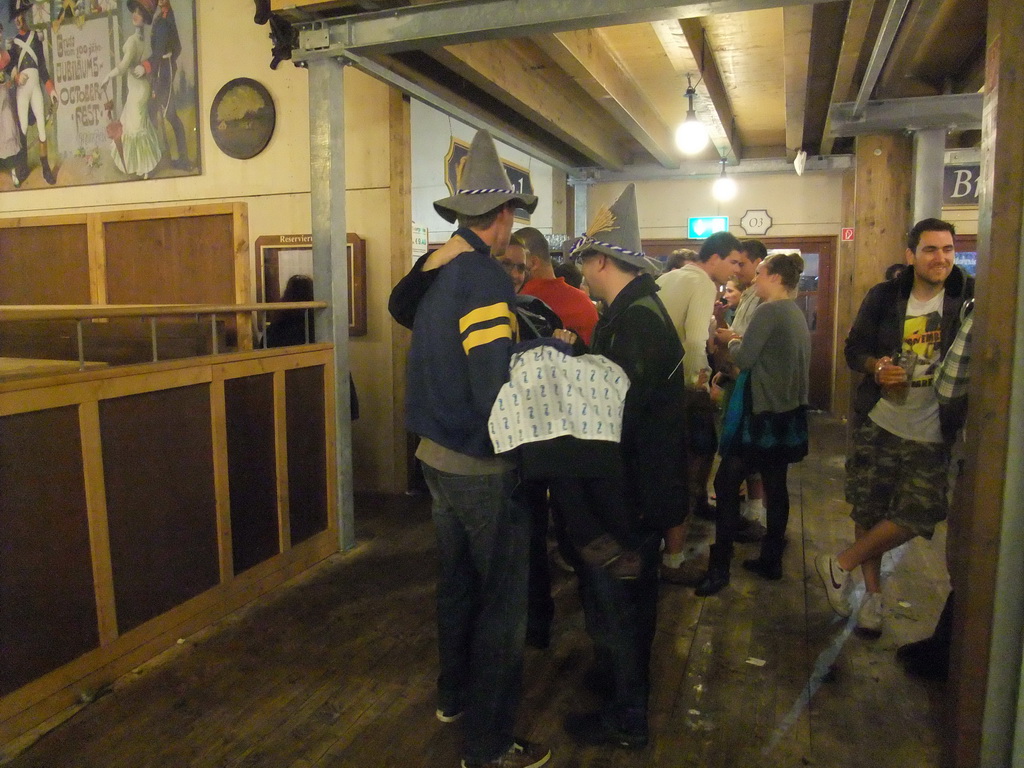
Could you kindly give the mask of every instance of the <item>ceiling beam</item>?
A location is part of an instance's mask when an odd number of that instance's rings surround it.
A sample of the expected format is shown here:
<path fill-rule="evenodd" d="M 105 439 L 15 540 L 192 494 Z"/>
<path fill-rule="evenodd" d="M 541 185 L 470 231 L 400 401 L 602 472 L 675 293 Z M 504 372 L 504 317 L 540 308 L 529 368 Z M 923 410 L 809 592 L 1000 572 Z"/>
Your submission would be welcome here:
<path fill-rule="evenodd" d="M 476 129 L 486 129 L 498 140 L 556 168 L 568 172 L 576 164 L 565 155 L 543 149 L 537 139 L 523 132 L 520 127 L 498 119 L 458 92 L 445 88 L 422 74 L 419 70 L 390 57 L 383 57 L 377 60 L 355 54 L 346 54 L 345 59 L 353 66 L 452 117 Z"/>
<path fill-rule="evenodd" d="M 890 0 L 882 25 L 874 45 L 869 63 L 854 103 L 853 116 L 859 117 L 871 97 L 894 42 L 904 15 L 911 0 Z"/>
<path fill-rule="evenodd" d="M 714 178 L 721 174 L 721 164 L 713 161 L 687 162 L 678 169 L 667 169 L 652 165 L 644 166 L 632 166 L 622 171 L 611 171 L 589 168 L 574 169 L 568 176 L 571 184 L 624 183 L 645 181 L 690 179 L 696 177 Z M 729 174 L 794 174 L 792 163 L 782 157 L 746 159 L 729 169 Z M 849 155 L 835 155 L 827 157 L 815 156 L 807 159 L 805 173 L 846 171 L 853 167 L 853 157 Z"/>
<path fill-rule="evenodd" d="M 931 128 L 945 128 L 972 129 L 981 127 L 983 93 L 951 95 L 868 101 L 858 115 L 856 103 L 847 102 L 833 105 L 831 111 L 831 125 L 837 136 L 853 136 L 874 133 L 921 130 Z"/>
<path fill-rule="evenodd" d="M 868 33 L 876 0 L 851 0 L 830 101 L 832 105 L 851 100 L 855 93 L 855 80 L 859 63 L 868 40 Z M 823 156 L 831 154 L 836 136 L 831 130 L 831 110 L 825 122 L 820 152 Z"/>
<path fill-rule="evenodd" d="M 813 6 L 795 6 L 783 8 L 784 64 L 786 119 L 786 137 L 787 159 L 792 160 L 803 147 L 808 84 L 811 34 L 813 18 Z"/>
<path fill-rule="evenodd" d="M 696 74 L 701 82 L 697 89 L 699 93 L 703 89 L 712 107 L 711 114 L 713 128 L 709 126 L 709 132 L 720 156 L 724 158 L 731 164 L 739 163 L 743 155 L 743 147 L 736 128 L 736 121 L 732 105 L 713 51 L 700 18 L 678 19 L 678 26 L 682 33 L 697 68 Z M 707 123 L 707 116 L 702 114 L 701 118 Z"/>
<path fill-rule="evenodd" d="M 680 160 L 672 132 L 644 94 L 644 90 L 627 70 L 609 46 L 599 30 L 578 30 L 536 37 L 532 40 L 573 78 L 575 82 L 611 114 L 620 126 L 643 146 L 659 164 L 667 168 L 678 168 Z"/>
<path fill-rule="evenodd" d="M 434 59 L 578 151 L 598 165 L 619 170 L 627 163 L 625 153 L 617 140 L 617 131 L 611 131 L 607 113 L 583 92 L 576 83 L 536 46 L 527 40 L 512 39 L 480 44 L 456 45 L 428 52 Z"/>
<path fill-rule="evenodd" d="M 828 115 L 850 2 L 841 2 L 814 6 L 810 48 L 809 71 L 804 125 L 803 148 L 810 154 L 820 154 L 824 129 Z"/>
<path fill-rule="evenodd" d="M 308 40 L 300 40 L 300 59 L 320 55 L 337 55 L 342 47 L 360 53 L 381 53 L 467 43 L 660 20 L 690 18 L 723 13 L 731 13 L 790 5 L 812 4 L 828 0 L 690 0 L 670 2 L 663 0 L 548 0 L 528 3 L 521 0 L 464 0 L 459 2 L 442 3 L 323 19 L 305 25 L 299 32 L 325 30 L 328 38 L 325 42 L 319 34 Z M 302 0 L 286 0 L 292 6 L 303 5 Z"/>

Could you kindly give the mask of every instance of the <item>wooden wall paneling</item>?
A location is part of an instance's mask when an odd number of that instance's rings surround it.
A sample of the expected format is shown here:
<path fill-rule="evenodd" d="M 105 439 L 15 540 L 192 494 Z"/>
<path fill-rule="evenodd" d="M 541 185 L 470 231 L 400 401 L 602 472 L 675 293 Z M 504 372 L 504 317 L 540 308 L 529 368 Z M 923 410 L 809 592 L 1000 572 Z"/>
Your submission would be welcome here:
<path fill-rule="evenodd" d="M 232 213 L 174 218 L 154 218 L 104 222 L 105 229 L 108 290 L 110 302 L 122 304 L 198 303 L 227 304 L 236 303 L 233 226 L 234 218 Z"/>
<path fill-rule="evenodd" d="M 0 282 L 0 304 L 89 304 L 91 299 L 88 233 L 85 218 L 58 224 L 0 227 L 0 273 L 4 276 Z"/>
<path fill-rule="evenodd" d="M 77 658 L 100 645 L 92 570 L 78 413 L 74 406 L 0 417 L 0 611 L 0 696 L 5 695 Z"/>
<path fill-rule="evenodd" d="M 324 401 L 326 388 L 323 367 L 289 369 L 285 374 L 286 425 L 290 539 L 293 546 L 328 528 L 328 510 L 325 414 Z"/>
<path fill-rule="evenodd" d="M 92 569 L 100 646 L 108 645 L 117 638 L 118 633 L 112 569 L 100 430 L 99 403 L 90 399 L 79 406 L 79 419 L 82 453 L 82 460 Z"/>
<path fill-rule="evenodd" d="M 227 464 L 225 478 L 230 488 L 230 524 L 232 549 L 234 553 L 234 574 L 238 574 L 281 552 L 279 536 L 277 478 L 275 444 L 274 373 L 264 373 L 228 379 L 224 382 L 225 444 Z"/>
<path fill-rule="evenodd" d="M 210 390 L 211 437 L 216 517 L 216 528 L 220 582 L 225 583 L 235 575 L 229 472 L 230 461 L 228 444 L 225 383 L 220 369 L 211 376 Z"/>
<path fill-rule="evenodd" d="M 288 458 L 287 418 L 285 384 L 285 371 L 279 370 L 273 374 L 273 400 L 275 441 L 277 504 L 279 545 L 280 552 L 286 552 L 291 546 Z"/>
<path fill-rule="evenodd" d="M 118 627 L 122 633 L 162 614 L 218 584 L 220 575 L 213 468 L 209 385 L 193 385 L 104 400 L 100 406 L 104 463 Z"/>
<path fill-rule="evenodd" d="M 237 203 L 233 205 L 232 218 L 232 227 L 234 239 L 233 259 L 234 263 L 234 280 L 235 302 L 241 304 L 249 303 L 254 300 L 253 283 L 251 276 L 247 206 L 243 203 Z M 238 341 L 237 346 L 239 350 L 251 350 L 253 346 L 253 338 L 252 317 L 247 314 L 240 314 L 235 317 L 238 331 Z"/>
<path fill-rule="evenodd" d="M 87 216 L 89 274 L 90 278 L 90 303 L 97 304 L 107 304 L 107 286 L 105 234 L 101 217 L 93 214 Z"/>

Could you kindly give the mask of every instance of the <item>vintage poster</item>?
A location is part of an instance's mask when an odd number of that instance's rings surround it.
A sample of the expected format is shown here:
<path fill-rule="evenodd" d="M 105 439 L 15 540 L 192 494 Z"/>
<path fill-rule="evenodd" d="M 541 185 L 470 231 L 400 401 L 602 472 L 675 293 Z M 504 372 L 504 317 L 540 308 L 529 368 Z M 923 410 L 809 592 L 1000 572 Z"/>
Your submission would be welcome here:
<path fill-rule="evenodd" d="M 195 0 L 0 0 L 0 191 L 152 179 L 200 174 Z"/>

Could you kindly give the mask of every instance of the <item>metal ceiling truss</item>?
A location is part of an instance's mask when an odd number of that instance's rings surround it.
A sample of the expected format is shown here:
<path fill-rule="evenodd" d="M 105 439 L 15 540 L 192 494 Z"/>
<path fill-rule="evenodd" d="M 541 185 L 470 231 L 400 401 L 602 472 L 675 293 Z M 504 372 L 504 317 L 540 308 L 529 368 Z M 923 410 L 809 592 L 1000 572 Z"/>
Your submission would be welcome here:
<path fill-rule="evenodd" d="M 706 161 L 686 161 L 679 169 L 668 169 L 653 165 L 643 166 L 632 166 L 622 171 L 609 171 L 591 168 L 576 168 L 570 174 L 569 183 L 576 185 L 585 184 L 692 179 L 698 177 L 718 177 L 722 169 L 720 162 Z M 781 158 L 748 158 L 729 168 L 729 174 L 764 174 L 795 173 L 792 162 Z M 806 161 L 805 172 L 836 172 L 847 171 L 853 167 L 853 157 L 849 155 L 809 156 Z"/>
<path fill-rule="evenodd" d="M 976 129 L 981 127 L 984 94 L 978 93 L 927 97 L 921 97 L 868 101 L 860 111 L 858 102 L 846 102 L 832 105 L 829 118 L 834 136 L 851 136 L 898 131 L 910 131 L 938 128 Z"/>
<path fill-rule="evenodd" d="M 300 23 L 299 48 L 292 57 L 299 61 L 322 56 L 338 56 L 345 50 L 363 55 L 381 54 L 512 37 L 519 37 L 666 19 L 681 19 L 794 5 L 808 5 L 836 0 L 693 0 L 670 2 L 663 0 L 546 0 L 542 2 L 525 2 L 521 0 L 462 0 L 457 2 L 407 7 Z"/>

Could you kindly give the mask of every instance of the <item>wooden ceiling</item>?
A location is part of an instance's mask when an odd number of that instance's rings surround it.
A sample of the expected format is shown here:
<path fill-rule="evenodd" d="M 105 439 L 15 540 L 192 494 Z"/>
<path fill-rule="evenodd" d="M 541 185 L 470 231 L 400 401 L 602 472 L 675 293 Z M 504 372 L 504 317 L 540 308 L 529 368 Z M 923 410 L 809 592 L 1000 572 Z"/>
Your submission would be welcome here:
<path fill-rule="evenodd" d="M 565 0 L 520 2 L 521 23 L 499 21 L 513 0 L 272 0 L 271 8 L 303 32 L 331 29 L 318 46 L 400 86 L 489 126 L 569 168 L 626 171 L 652 167 L 675 169 L 689 162 L 674 146 L 674 129 L 685 118 L 687 79 L 696 84 L 695 110 L 711 132 L 712 144 L 700 159 L 734 162 L 756 158 L 792 159 L 801 148 L 810 156 L 849 153 L 853 139 L 834 135 L 832 106 L 857 101 L 860 111 L 875 101 L 978 93 L 984 82 L 986 0 L 800 0 L 776 8 L 771 0 L 719 0 L 667 3 L 577 0 L 587 18 L 616 18 L 615 25 L 579 29 L 557 15 Z M 353 45 L 349 22 L 380 21 L 379 29 L 395 29 L 395 44 Z M 437 24 L 437 11 L 445 13 L 454 34 L 404 35 L 423 20 Z M 972 146 L 979 134 L 950 127 L 949 146 Z M 478 18 L 492 12 L 498 20 L 492 28 L 481 30 Z M 463 33 L 457 21 L 478 24 L 473 33 Z M 617 11 L 637 7 L 636 19 Z M 311 55 L 301 41 L 298 59 Z M 731 11 L 703 16 L 709 8 Z M 666 9 L 684 14 L 666 17 Z"/>

